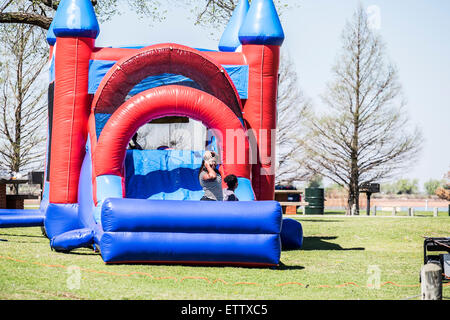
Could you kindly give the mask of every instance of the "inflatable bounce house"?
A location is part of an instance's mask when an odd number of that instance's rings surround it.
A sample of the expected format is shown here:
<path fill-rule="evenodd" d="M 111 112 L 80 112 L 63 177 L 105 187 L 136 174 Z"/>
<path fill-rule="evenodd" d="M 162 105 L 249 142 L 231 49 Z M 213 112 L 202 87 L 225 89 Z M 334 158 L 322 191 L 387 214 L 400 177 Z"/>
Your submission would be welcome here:
<path fill-rule="evenodd" d="M 291 219 L 283 219 L 280 204 L 274 200 L 273 145 L 275 141 L 277 88 L 280 47 L 285 37 L 272 0 L 240 1 L 220 41 L 219 51 L 201 50 L 173 43 L 127 48 L 95 47 L 95 40 L 99 34 L 99 26 L 90 0 L 61 0 L 47 37 L 50 48 L 50 83 L 48 93 L 49 122 L 44 193 L 40 210 L 0 213 L 0 227 L 43 225 L 53 250 L 67 252 L 80 246 L 97 249 L 106 263 L 168 263 L 255 266 L 275 266 L 279 264 L 281 247 L 300 248 L 302 240 L 301 224 Z M 238 177 L 239 184 L 236 193 L 240 201 L 199 201 L 203 193 L 197 178 L 204 150 L 126 150 L 130 140 L 140 127 L 154 120 L 168 117 L 185 117 L 199 121 L 216 134 L 205 143 L 205 150 L 217 150 L 221 158 L 219 169 L 223 177 L 231 173 Z M 252 158 L 251 150 L 257 150 L 257 156 Z"/>

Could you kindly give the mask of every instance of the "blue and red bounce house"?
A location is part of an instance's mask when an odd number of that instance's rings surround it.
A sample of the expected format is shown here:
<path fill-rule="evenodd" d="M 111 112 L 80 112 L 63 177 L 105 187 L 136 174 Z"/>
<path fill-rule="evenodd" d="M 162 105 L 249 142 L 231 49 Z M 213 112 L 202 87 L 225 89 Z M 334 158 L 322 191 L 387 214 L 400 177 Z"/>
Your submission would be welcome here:
<path fill-rule="evenodd" d="M 301 224 L 293 219 L 283 219 L 280 204 L 274 200 L 274 134 L 277 122 L 276 107 L 280 48 L 285 37 L 273 0 L 240 0 L 221 38 L 218 51 L 197 49 L 173 43 L 127 48 L 95 47 L 95 40 L 101 31 L 90 0 L 62 0 L 47 34 L 50 51 L 49 117 L 44 192 L 39 210 L 0 210 L 0 227 L 22 227 L 43 225 L 52 249 L 65 252 L 82 247 L 97 249 L 106 263 L 142 263 L 256 266 L 269 267 L 279 265 L 281 248 L 300 248 L 303 240 Z M 212 145 L 221 154 L 220 169 L 222 176 L 233 174 L 238 177 L 237 202 L 213 201 L 199 201 L 203 193 L 197 178 L 203 150 L 127 150 L 128 143 L 139 128 L 153 120 L 170 116 L 187 117 L 201 122 L 215 133 Z"/>

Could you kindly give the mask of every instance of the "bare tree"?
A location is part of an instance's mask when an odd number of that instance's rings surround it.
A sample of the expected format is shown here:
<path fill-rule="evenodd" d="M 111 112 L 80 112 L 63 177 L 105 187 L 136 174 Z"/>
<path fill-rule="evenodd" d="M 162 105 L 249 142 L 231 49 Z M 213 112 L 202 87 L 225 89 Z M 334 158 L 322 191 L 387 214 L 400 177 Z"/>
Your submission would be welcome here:
<path fill-rule="evenodd" d="M 361 5 L 355 13 L 352 20 L 346 23 L 342 36 L 342 51 L 333 69 L 334 78 L 322 98 L 328 107 L 324 116 L 310 117 L 308 138 L 304 140 L 306 155 L 304 164 L 307 168 L 328 178 L 348 190 L 348 209 L 355 205 L 359 211 L 359 188 L 361 184 L 391 177 L 410 166 L 418 154 L 422 138 L 420 131 L 416 128 L 411 130 L 404 106 L 396 68 L 386 61 L 384 46 L 379 35 L 369 28 L 365 11 Z"/>
<path fill-rule="evenodd" d="M 218 29 L 223 28 L 225 24 L 229 21 L 236 6 L 240 0 L 205 0 L 201 1 L 195 0 L 183 0 L 188 6 L 193 7 L 196 15 L 196 24 L 204 25 L 209 27 L 212 26 Z M 287 0 L 275 0 L 274 2 L 280 15 L 290 8 L 299 5 L 298 3 Z"/>
<path fill-rule="evenodd" d="M 12 23 L 27 24 L 39 27 L 43 29 L 48 29 L 52 21 L 54 14 L 58 7 L 60 0 L 0 0 L 0 23 Z M 121 13 L 121 9 L 120 4 L 125 4 L 132 10 L 136 12 L 142 17 L 151 18 L 151 20 L 156 21 L 163 19 L 166 12 L 161 8 L 161 1 L 155 0 L 128 0 L 124 1 L 114 0 L 91 0 L 100 21 L 104 21 L 109 19 L 113 16 Z"/>
<path fill-rule="evenodd" d="M 164 19 L 167 13 L 167 7 L 163 6 L 162 3 L 167 3 L 171 6 L 178 6 L 183 5 L 194 13 L 195 17 L 196 23 L 217 28 L 223 27 L 228 21 L 238 1 L 239 0 L 171 0 L 167 1 L 151 0 L 123 0 L 91 0 L 100 21 L 108 20 L 112 17 L 121 13 L 124 5 L 130 9 L 139 14 L 141 18 L 149 19 L 152 21 L 160 21 Z M 0 0 L 0 23 L 20 23 L 33 25 L 47 30 L 51 24 L 54 13 L 58 7 L 60 0 Z M 280 13 L 284 12 L 290 5 L 288 0 L 277 0 L 276 4 Z M 24 5 L 25 10 L 17 10 L 17 3 Z"/>
<path fill-rule="evenodd" d="M 12 172 L 17 172 L 36 168 L 43 165 L 45 146 L 46 110 L 44 98 L 46 91 L 41 84 L 41 79 L 48 55 L 47 50 L 44 46 L 45 42 L 45 36 L 44 32 L 29 25 L 21 24 L 12 24 L 8 25 L 0 25 L 1 63 L 0 76 L 0 87 L 1 91 L 0 102 L 0 166 Z"/>
<path fill-rule="evenodd" d="M 304 169 L 303 164 L 297 160 L 302 158 L 301 154 L 302 150 L 299 141 L 304 134 L 303 125 L 310 107 L 310 101 L 304 95 L 299 86 L 298 76 L 293 62 L 289 54 L 282 51 L 280 66 L 277 108 L 277 156 L 278 164 L 276 178 L 276 184 L 291 184 L 296 181 L 301 181 L 306 179 L 308 174 Z"/>

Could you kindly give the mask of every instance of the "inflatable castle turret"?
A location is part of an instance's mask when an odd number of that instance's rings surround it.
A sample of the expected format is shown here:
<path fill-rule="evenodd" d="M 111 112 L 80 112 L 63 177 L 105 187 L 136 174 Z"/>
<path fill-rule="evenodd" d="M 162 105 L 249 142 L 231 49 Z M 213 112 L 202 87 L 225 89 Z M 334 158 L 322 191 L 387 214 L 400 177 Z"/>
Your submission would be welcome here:
<path fill-rule="evenodd" d="M 244 108 L 244 114 L 249 115 L 246 119 L 251 129 L 255 132 L 258 145 L 258 159 L 257 164 L 253 166 L 253 188 L 261 200 L 274 200 L 275 162 L 275 156 L 277 113 L 276 107 L 279 63 L 280 57 L 280 48 L 284 40 L 284 33 L 274 5 L 272 1 L 256 0 L 252 4 L 245 21 L 239 32 L 239 39 L 242 43 L 243 53 L 246 57 L 250 67 L 249 76 L 252 82 L 249 86 L 249 97 Z"/>
<path fill-rule="evenodd" d="M 88 86 L 90 58 L 94 47 L 94 43 L 99 33 L 99 26 L 90 1 L 78 1 L 76 7 L 72 1 L 62 1 L 55 16 L 52 31 L 56 35 L 55 61 L 55 80 L 53 118 L 51 150 L 51 158 L 50 175 L 51 179 L 50 190 L 50 203 L 70 204 L 78 202 L 78 185 L 82 161 L 84 157 L 87 137 L 87 124 L 90 111 L 90 99 L 87 90 Z"/>
<path fill-rule="evenodd" d="M 274 200 L 275 162 L 276 128 L 276 106 L 279 62 L 280 56 L 280 48 L 284 40 L 284 33 L 275 7 L 272 1 L 262 0 L 253 0 L 250 8 L 247 0 L 241 0 L 238 4 L 228 25 L 220 41 L 219 47 L 220 51 L 235 51 L 242 44 L 242 53 L 249 66 L 249 82 L 248 95 L 243 108 L 244 118 L 252 134 L 253 142 L 257 144 L 257 158 L 252 167 L 252 186 L 258 200 Z"/>
<path fill-rule="evenodd" d="M 51 247 L 57 251 L 68 251 L 82 247 L 97 248 L 106 263 L 171 263 L 270 266 L 278 265 L 282 242 L 301 246 L 301 224 L 290 218 L 283 221 L 280 203 L 274 201 L 276 108 L 279 57 L 284 34 L 272 0 L 240 0 L 219 43 L 219 51 L 197 49 L 173 43 L 167 43 L 131 48 L 96 47 L 94 41 L 101 32 L 90 0 L 62 0 L 47 35 L 50 51 L 49 122 L 44 194 L 38 215 L 9 220 L 0 217 L 0 226 L 44 225 Z M 167 121 L 174 117 L 183 117 L 199 121 L 214 134 L 214 142 L 205 141 L 205 149 L 212 146 L 220 155 L 220 176 L 236 175 L 239 183 L 235 192 L 240 202 L 200 201 L 204 193 L 199 181 L 199 172 L 205 150 L 132 150 L 127 148 L 130 140 L 139 129 L 157 119 Z"/>

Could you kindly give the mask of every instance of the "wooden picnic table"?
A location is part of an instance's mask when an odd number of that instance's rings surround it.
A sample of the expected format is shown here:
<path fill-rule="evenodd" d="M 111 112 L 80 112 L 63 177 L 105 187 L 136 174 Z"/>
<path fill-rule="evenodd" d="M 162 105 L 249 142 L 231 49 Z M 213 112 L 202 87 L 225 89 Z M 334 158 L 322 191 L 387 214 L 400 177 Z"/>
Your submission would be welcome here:
<path fill-rule="evenodd" d="M 297 208 L 300 206 L 304 206 L 308 205 L 308 202 L 300 201 L 289 201 L 289 195 L 296 195 L 296 194 L 300 195 L 304 194 L 304 190 L 275 190 L 275 200 L 279 202 L 282 207 L 283 211 L 283 214 L 296 214 L 297 212 Z"/>
<path fill-rule="evenodd" d="M 29 199 L 37 199 L 40 197 L 32 195 L 10 194 L 6 194 L 6 185 L 15 185 L 17 186 L 21 184 L 28 184 L 30 180 L 26 179 L 0 179 L 0 209 L 24 209 L 24 200 Z"/>

